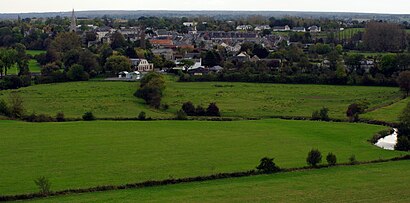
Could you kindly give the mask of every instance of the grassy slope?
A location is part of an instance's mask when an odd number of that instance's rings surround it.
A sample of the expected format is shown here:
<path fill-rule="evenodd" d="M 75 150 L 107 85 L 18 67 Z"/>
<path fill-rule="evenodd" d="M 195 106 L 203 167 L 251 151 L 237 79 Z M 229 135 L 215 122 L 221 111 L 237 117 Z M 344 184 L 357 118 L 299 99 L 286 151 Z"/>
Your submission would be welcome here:
<path fill-rule="evenodd" d="M 267 202 L 410 202 L 410 192 L 407 188 L 410 181 L 410 161 L 402 161 L 400 162 L 375 164 L 346 167 L 340 167 L 327 169 L 260 176 L 212 181 L 200 183 L 195 183 L 149 188 L 104 192 L 67 196 L 38 200 L 38 202 L 145 202 Z"/>
<path fill-rule="evenodd" d="M 371 160 L 398 156 L 403 153 L 383 150 L 369 144 L 366 140 L 376 132 L 386 128 L 380 126 L 357 124 L 275 120 L 223 122 L 173 121 L 138 122 L 115 122 L 111 121 L 101 122 L 49 123 L 28 123 L 9 121 L 0 121 L 0 128 L 2 132 L 0 136 L 0 164 L 0 194 L 11 194 L 37 191 L 32 180 L 40 176 L 50 177 L 54 190 L 110 184 L 121 184 L 152 179 L 163 179 L 172 177 L 183 177 L 253 169 L 264 156 L 274 157 L 279 166 L 284 167 L 304 166 L 307 152 L 313 148 L 318 148 L 325 154 L 331 151 L 337 155 L 340 162 L 347 162 L 349 156 L 355 154 L 358 160 Z"/>
<path fill-rule="evenodd" d="M 136 117 L 141 110 L 146 111 L 148 116 L 155 117 L 172 117 L 185 101 L 192 101 L 196 105 L 201 104 L 206 107 L 211 102 L 216 102 L 220 108 L 223 116 L 254 117 L 285 116 L 311 116 L 312 112 L 325 106 L 329 108 L 331 117 L 340 118 L 345 118 L 345 111 L 348 105 L 354 102 L 367 99 L 373 107 L 388 102 L 400 95 L 397 88 L 381 87 L 340 86 L 318 85 L 294 85 L 272 84 L 208 82 L 200 83 L 181 83 L 169 81 L 163 102 L 170 105 L 168 112 L 155 111 L 147 108 L 143 101 L 134 97 L 133 94 L 139 83 L 113 82 L 93 82 L 86 82 L 40 85 L 17 89 L 25 99 L 26 106 L 29 112 L 46 113 L 54 116 L 58 111 L 63 111 L 67 117 L 80 117 L 84 112 L 92 110 L 97 117 Z M 0 92 L 0 97 L 6 97 L 7 91 Z"/>
<path fill-rule="evenodd" d="M 392 122 L 397 122 L 399 121 L 398 118 L 401 113 L 409 102 L 410 102 L 410 98 L 406 98 L 408 99 L 401 100 L 400 102 L 395 103 L 392 105 L 378 109 L 374 111 L 367 113 L 361 116 L 364 118 L 372 119 L 377 120 L 382 120 Z"/>

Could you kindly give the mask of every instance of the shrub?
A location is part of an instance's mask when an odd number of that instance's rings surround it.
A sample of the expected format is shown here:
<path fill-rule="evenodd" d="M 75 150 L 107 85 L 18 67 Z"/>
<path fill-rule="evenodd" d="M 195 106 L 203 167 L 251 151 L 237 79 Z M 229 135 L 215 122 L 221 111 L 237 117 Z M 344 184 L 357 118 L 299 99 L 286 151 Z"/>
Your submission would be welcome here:
<path fill-rule="evenodd" d="M 410 151 L 410 139 L 408 137 L 404 136 L 399 136 L 397 142 L 397 144 L 395 146 L 395 150 L 402 151 Z"/>
<path fill-rule="evenodd" d="M 311 118 L 313 120 L 320 120 L 320 115 L 319 110 L 318 112 L 317 110 L 313 112 Z"/>
<path fill-rule="evenodd" d="M 350 105 L 349 106 L 346 112 L 346 116 L 349 117 L 350 122 L 357 122 L 359 119 L 359 114 L 361 114 L 365 112 L 368 107 L 368 102 L 360 102 L 358 103 L 354 103 Z"/>
<path fill-rule="evenodd" d="M 351 155 L 349 158 L 349 163 L 353 165 L 357 164 L 358 163 L 355 155 Z"/>
<path fill-rule="evenodd" d="M 7 116 L 7 117 L 10 116 L 10 109 L 7 103 L 2 99 L 0 99 L 0 115 Z"/>
<path fill-rule="evenodd" d="M 322 156 L 320 151 L 316 149 L 312 149 L 308 154 L 308 156 L 306 160 L 309 166 L 311 166 L 316 167 L 320 162 L 321 164 L 322 158 Z"/>
<path fill-rule="evenodd" d="M 328 108 L 324 107 L 320 110 L 319 114 L 320 116 L 321 121 L 322 120 L 325 121 L 329 121 L 330 119 L 328 114 L 329 110 Z"/>
<path fill-rule="evenodd" d="M 65 116 L 63 112 L 59 112 L 56 114 L 56 118 L 57 122 L 64 122 L 65 120 Z"/>
<path fill-rule="evenodd" d="M 265 157 L 261 159 L 260 162 L 259 166 L 256 167 L 258 170 L 264 173 L 272 173 L 280 171 L 280 168 L 277 166 L 276 165 L 273 160 L 275 159 L 273 158 L 271 158 Z"/>
<path fill-rule="evenodd" d="M 198 105 L 195 110 L 197 116 L 206 116 L 206 109 L 199 105 Z"/>
<path fill-rule="evenodd" d="M 182 109 L 178 111 L 177 110 L 176 116 L 176 120 L 187 120 L 187 115 Z"/>
<path fill-rule="evenodd" d="M 196 111 L 195 107 L 192 102 L 188 101 L 189 102 L 185 102 L 182 106 L 182 110 L 189 116 L 196 116 Z"/>
<path fill-rule="evenodd" d="M 84 67 L 80 65 L 76 64 L 73 64 L 69 69 L 67 73 L 67 78 L 68 78 L 73 81 L 85 81 L 89 80 L 89 75 L 88 73 L 84 71 Z"/>
<path fill-rule="evenodd" d="M 21 96 L 19 94 L 15 93 L 11 93 L 9 97 L 9 101 L 10 105 L 9 107 L 10 113 L 9 113 L 11 118 L 16 119 L 18 119 L 23 118 L 25 110 L 23 104 L 23 100 Z"/>
<path fill-rule="evenodd" d="M 337 160 L 336 155 L 335 155 L 332 153 L 328 153 L 327 157 L 326 158 L 328 165 L 333 166 L 337 163 Z"/>
<path fill-rule="evenodd" d="M 218 107 L 217 107 L 216 103 L 210 103 L 206 111 L 206 114 L 207 116 L 218 117 L 220 116 L 220 112 Z"/>
<path fill-rule="evenodd" d="M 91 121 L 95 120 L 95 118 L 92 112 L 86 112 L 82 117 L 84 121 Z"/>
<path fill-rule="evenodd" d="M 144 99 L 147 104 L 155 108 L 159 108 L 160 106 L 163 93 L 166 87 L 164 77 L 156 73 L 150 73 L 146 75 L 141 79 L 140 87 L 134 94 L 134 96 Z"/>
<path fill-rule="evenodd" d="M 48 195 L 51 191 L 51 184 L 49 180 L 45 177 L 40 177 L 35 180 L 34 181 L 36 185 L 39 189 L 39 192 L 43 195 Z"/>
<path fill-rule="evenodd" d="M 138 120 L 146 120 L 146 113 L 143 111 L 141 111 L 138 116 Z"/>

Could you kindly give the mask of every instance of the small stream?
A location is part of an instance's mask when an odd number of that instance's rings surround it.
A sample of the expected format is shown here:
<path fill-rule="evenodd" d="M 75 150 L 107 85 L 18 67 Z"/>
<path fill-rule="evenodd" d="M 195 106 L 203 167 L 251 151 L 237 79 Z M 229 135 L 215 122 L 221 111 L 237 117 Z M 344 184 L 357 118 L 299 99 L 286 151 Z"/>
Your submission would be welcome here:
<path fill-rule="evenodd" d="M 397 142 L 398 130 L 399 129 L 394 129 L 394 133 L 378 140 L 378 141 L 375 145 L 383 149 L 390 150 L 394 150 L 394 148 Z"/>

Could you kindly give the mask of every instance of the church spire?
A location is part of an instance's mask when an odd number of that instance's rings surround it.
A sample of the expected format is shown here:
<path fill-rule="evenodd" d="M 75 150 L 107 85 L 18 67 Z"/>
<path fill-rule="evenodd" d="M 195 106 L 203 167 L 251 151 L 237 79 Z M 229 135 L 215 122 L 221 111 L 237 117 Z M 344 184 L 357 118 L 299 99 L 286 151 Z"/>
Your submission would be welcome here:
<path fill-rule="evenodd" d="M 72 10 L 71 23 L 70 28 L 70 32 L 76 32 L 77 28 L 77 20 L 75 14 L 74 9 Z"/>

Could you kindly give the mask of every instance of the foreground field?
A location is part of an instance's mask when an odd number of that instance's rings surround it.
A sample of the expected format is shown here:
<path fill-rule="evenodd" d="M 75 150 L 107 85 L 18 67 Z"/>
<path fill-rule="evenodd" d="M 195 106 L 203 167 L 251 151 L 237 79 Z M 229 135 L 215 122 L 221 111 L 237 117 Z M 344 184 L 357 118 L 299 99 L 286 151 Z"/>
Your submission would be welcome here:
<path fill-rule="evenodd" d="M 336 153 L 339 162 L 346 162 L 353 153 L 361 161 L 395 157 L 403 154 L 402 152 L 388 151 L 377 148 L 366 141 L 375 133 L 386 128 L 379 126 L 361 124 L 274 120 L 221 122 L 179 121 L 123 122 L 106 121 L 102 122 L 46 123 L 28 123 L 9 121 L 0 121 L 0 128 L 2 132 L 0 136 L 0 163 L 0 194 L 11 194 L 33 192 L 37 191 L 33 181 L 40 176 L 46 176 L 50 178 L 54 190 L 112 184 L 120 184 L 150 180 L 165 179 L 171 177 L 184 177 L 254 169 L 263 156 L 274 157 L 280 167 L 297 167 L 306 165 L 305 160 L 308 151 L 313 148 L 319 148 L 325 155 L 329 152 Z"/>
<path fill-rule="evenodd" d="M 39 200 L 34 202 L 139 202 L 240 202 L 410 202 L 410 191 L 406 189 L 410 180 L 410 161 L 400 161 L 387 163 L 346 167 L 341 167 L 310 171 L 296 172 L 280 174 L 231 179 L 159 187 L 94 193 L 59 197 Z"/>
<path fill-rule="evenodd" d="M 200 104 L 206 107 L 211 102 L 216 102 L 220 108 L 223 116 L 232 117 L 254 117 L 289 116 L 311 116 L 312 112 L 323 107 L 330 108 L 330 117 L 344 119 L 346 110 L 349 104 L 367 99 L 371 107 L 382 105 L 396 99 L 400 94 L 397 88 L 381 87 L 342 86 L 320 85 L 296 85 L 274 84 L 239 83 L 208 82 L 200 83 L 183 83 L 168 81 L 163 103 L 168 104 L 171 108 L 165 112 L 147 108 L 143 101 L 134 97 L 133 94 L 138 87 L 138 83 L 120 82 L 107 82 L 92 81 L 88 82 L 82 82 L 42 85 L 33 86 L 17 90 L 24 97 L 26 107 L 29 112 L 43 113 L 54 115 L 61 110 L 68 117 L 81 117 L 85 111 L 91 111 L 98 117 L 136 117 L 140 111 L 146 111 L 148 116 L 156 118 L 173 117 L 175 112 L 180 109 L 183 102 L 192 101 L 196 105 Z M 9 91 L 2 91 L 0 97 L 6 98 Z"/>
<path fill-rule="evenodd" d="M 410 101 L 410 98 L 409 98 L 402 100 L 389 106 L 384 107 L 371 112 L 367 113 L 361 116 L 364 118 L 376 120 L 381 120 L 391 122 L 399 122 L 399 117 L 402 112 L 406 106 Z"/>

